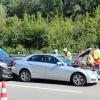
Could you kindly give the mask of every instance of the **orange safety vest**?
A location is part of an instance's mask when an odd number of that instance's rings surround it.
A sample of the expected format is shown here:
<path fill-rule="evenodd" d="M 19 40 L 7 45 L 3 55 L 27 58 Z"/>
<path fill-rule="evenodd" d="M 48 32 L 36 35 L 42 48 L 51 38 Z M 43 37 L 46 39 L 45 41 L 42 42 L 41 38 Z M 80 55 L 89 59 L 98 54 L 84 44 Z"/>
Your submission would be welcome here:
<path fill-rule="evenodd" d="M 100 59 L 96 59 L 98 60 L 95 60 L 95 64 L 100 64 Z"/>

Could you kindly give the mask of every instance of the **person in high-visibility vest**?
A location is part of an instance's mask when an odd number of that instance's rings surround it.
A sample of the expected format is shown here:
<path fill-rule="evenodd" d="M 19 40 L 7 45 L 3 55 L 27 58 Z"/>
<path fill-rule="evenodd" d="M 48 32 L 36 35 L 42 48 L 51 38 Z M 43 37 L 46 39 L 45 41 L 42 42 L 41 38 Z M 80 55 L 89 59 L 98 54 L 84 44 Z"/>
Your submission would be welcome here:
<path fill-rule="evenodd" d="M 58 49 L 56 49 L 52 52 L 55 54 L 58 54 Z"/>
<path fill-rule="evenodd" d="M 72 56 L 71 52 L 68 51 L 67 48 L 65 48 L 63 49 L 64 55 L 64 57 L 68 60 L 72 60 Z"/>
<path fill-rule="evenodd" d="M 93 58 L 95 62 L 96 67 L 100 70 L 100 49 L 96 46 L 95 46 L 93 51 L 92 54 Z"/>
<path fill-rule="evenodd" d="M 89 54 L 88 55 L 86 61 L 88 67 L 88 65 L 94 68 L 95 70 L 95 61 L 92 55 L 93 49 L 91 49 Z"/>

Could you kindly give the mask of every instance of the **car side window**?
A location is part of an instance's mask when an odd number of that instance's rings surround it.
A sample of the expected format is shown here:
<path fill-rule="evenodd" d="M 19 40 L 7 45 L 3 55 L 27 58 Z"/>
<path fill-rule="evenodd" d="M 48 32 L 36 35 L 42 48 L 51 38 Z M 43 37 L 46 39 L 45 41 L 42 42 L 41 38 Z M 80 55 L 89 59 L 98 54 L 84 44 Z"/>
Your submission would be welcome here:
<path fill-rule="evenodd" d="M 52 56 L 47 56 L 46 55 L 45 60 L 46 63 L 56 64 L 58 64 L 56 63 L 60 61 L 56 58 Z"/>
<path fill-rule="evenodd" d="M 44 62 L 44 56 L 42 55 L 36 55 L 31 57 L 27 60 L 29 61 L 42 62 Z"/>

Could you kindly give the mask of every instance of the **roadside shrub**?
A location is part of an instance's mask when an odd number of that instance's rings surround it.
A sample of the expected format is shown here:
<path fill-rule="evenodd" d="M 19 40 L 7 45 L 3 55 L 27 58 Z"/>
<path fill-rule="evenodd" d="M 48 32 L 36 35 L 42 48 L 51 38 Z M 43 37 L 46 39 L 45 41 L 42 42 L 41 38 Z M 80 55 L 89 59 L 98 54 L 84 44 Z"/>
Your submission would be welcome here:
<path fill-rule="evenodd" d="M 46 48 L 42 48 L 41 51 L 44 53 L 52 53 L 53 51 L 51 47 L 44 47 Z"/>

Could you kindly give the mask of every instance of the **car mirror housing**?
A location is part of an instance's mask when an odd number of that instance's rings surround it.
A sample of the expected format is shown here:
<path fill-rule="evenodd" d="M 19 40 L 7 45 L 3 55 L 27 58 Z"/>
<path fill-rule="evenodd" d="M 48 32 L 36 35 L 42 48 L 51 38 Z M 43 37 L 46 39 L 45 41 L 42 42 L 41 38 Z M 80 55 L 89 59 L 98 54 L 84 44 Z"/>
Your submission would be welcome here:
<path fill-rule="evenodd" d="M 57 62 L 57 65 L 61 66 L 63 64 L 61 62 Z"/>

